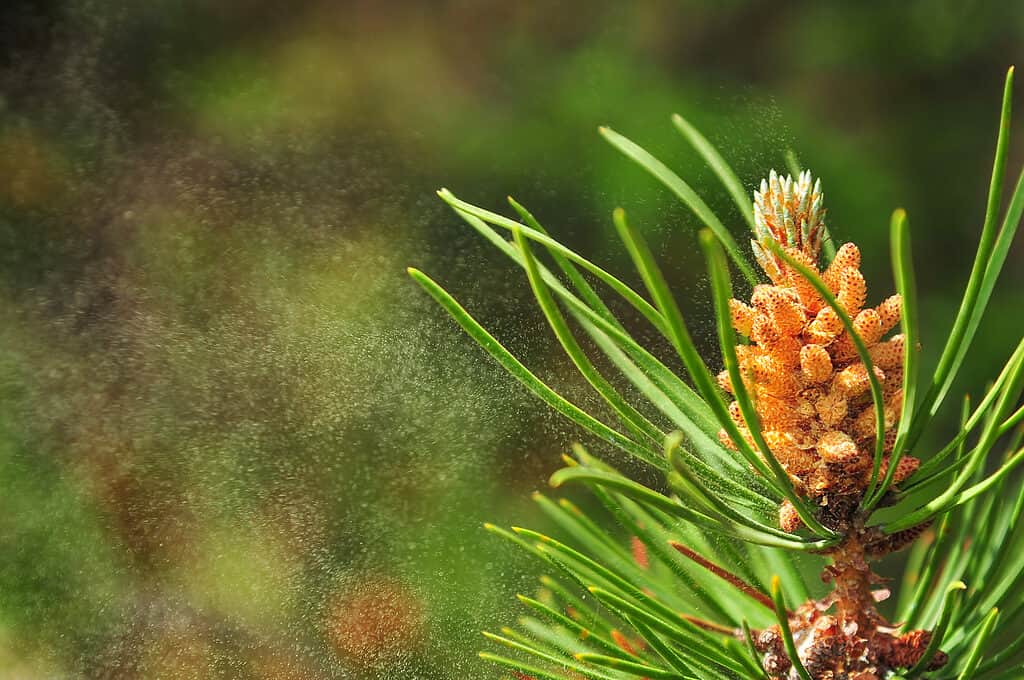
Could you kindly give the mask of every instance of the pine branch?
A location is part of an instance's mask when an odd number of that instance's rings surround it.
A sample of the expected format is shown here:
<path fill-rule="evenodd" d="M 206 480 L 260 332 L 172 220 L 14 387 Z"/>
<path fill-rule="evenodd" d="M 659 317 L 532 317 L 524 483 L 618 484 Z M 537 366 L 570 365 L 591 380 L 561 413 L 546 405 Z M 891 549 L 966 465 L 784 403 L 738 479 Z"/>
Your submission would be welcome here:
<path fill-rule="evenodd" d="M 480 654 L 524 679 L 729 678 L 921 678 L 995 678 L 1024 662 L 1024 634 L 993 649 L 999 619 L 1014 620 L 1024 612 L 1024 574 L 1010 557 L 1024 545 L 1024 483 L 1012 479 L 1024 459 L 1024 338 L 976 405 L 964 396 L 960 430 L 946 446 L 930 454 L 918 450 L 965 362 L 1024 212 L 1024 171 L 1003 212 L 1002 187 L 1007 161 L 1013 69 L 1007 75 L 989 195 L 974 266 L 936 367 L 922 366 L 917 346 L 937 341 L 921 335 L 907 215 L 895 210 L 891 223 L 892 263 L 898 293 L 870 308 L 856 245 L 835 246 L 828 232 L 821 187 L 788 151 L 789 177 L 771 171 L 750 200 L 741 182 L 711 142 L 678 114 L 671 122 L 717 176 L 753 233 L 751 243 L 759 274 L 705 200 L 664 163 L 619 133 L 601 127 L 602 136 L 680 199 L 707 227 L 697 236 L 705 254 L 724 371 L 716 375 L 698 351 L 681 310 L 641 232 L 617 209 L 612 219 L 650 298 L 553 238 L 523 205 L 508 199 L 520 222 L 463 201 L 444 189 L 438 193 L 464 221 L 520 267 L 553 334 L 580 374 L 610 408 L 616 423 L 595 417 L 541 380 L 433 279 L 413 268 L 409 273 L 487 353 L 536 396 L 601 443 L 624 451 L 662 475 L 663 491 L 640 484 L 576 444 L 550 485 L 583 484 L 607 512 L 589 513 L 566 499 L 533 497 L 566 538 L 523 529 L 485 528 L 533 554 L 549 571 L 535 596 L 517 596 L 536 615 L 486 637 L 523 658 Z M 687 372 L 681 377 L 632 336 L 601 296 L 609 290 L 668 341 Z M 909 570 L 900 582 L 898 622 L 888 621 L 875 605 L 890 595 L 869 563 L 913 544 Z M 813 553 L 827 559 L 822 575 L 832 591 L 817 599 L 801 575 Z M 733 298 L 729 262 L 753 288 L 749 301 Z M 920 376 L 932 376 L 920 397 Z M 540 262 L 546 252 L 556 267 Z"/>

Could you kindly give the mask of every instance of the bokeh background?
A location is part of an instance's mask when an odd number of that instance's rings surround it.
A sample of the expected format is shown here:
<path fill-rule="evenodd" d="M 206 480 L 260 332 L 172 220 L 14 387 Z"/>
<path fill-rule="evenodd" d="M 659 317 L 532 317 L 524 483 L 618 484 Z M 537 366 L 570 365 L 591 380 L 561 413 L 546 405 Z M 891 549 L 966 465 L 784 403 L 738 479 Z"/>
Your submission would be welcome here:
<path fill-rule="evenodd" d="M 1024 4 L 995 2 L 808 3 L 429 0 L 425 1 L 8 0 L 0 11 L 0 678 L 498 678 L 501 673 L 477 661 L 478 632 L 516 619 L 514 592 L 533 589 L 537 565 L 480 529 L 482 522 L 546 526 L 530 499 L 579 433 L 548 413 L 468 341 L 404 274 L 411 263 L 434 275 L 544 377 L 591 404 L 535 310 L 520 272 L 479 241 L 433 194 L 440 185 L 494 210 L 512 193 L 568 243 L 633 281 L 609 221 L 610 210 L 622 204 L 648 234 L 713 358 L 707 298 L 691 215 L 597 136 L 596 126 L 607 123 L 653 150 L 702 191 L 739 237 L 744 228 L 724 193 L 668 121 L 678 111 L 704 130 L 751 187 L 791 149 L 824 180 L 832 233 L 861 244 L 875 300 L 891 291 L 886 224 L 894 206 L 909 210 L 922 297 L 926 357 L 945 337 L 980 228 L 1004 72 L 1024 43 Z M 1016 248 L 961 387 L 978 390 L 1020 337 L 1024 252 Z M 1010 174 L 1024 161 L 1024 123 L 1017 122 Z"/>

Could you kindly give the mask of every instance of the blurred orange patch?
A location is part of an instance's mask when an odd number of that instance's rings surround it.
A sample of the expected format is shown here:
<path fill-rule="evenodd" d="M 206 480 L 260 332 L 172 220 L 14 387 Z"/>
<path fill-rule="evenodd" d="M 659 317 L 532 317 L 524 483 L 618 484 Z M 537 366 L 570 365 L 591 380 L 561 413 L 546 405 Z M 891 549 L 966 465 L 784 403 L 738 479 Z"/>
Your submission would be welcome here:
<path fill-rule="evenodd" d="M 370 580 L 347 583 L 334 594 L 328 606 L 325 624 L 326 634 L 333 646 L 341 656 L 364 667 L 376 667 L 393 665 L 400 662 L 418 647 L 423 638 L 425 616 L 422 600 L 409 588 L 397 580 L 385 578 L 375 578 Z"/>

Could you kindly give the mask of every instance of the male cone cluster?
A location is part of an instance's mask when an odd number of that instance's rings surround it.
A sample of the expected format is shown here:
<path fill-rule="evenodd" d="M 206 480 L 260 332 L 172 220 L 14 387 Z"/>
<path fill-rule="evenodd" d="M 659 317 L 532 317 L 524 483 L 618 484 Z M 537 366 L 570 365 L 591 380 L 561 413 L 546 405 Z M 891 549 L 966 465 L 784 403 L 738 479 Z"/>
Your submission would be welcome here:
<path fill-rule="evenodd" d="M 844 244 L 822 273 L 818 267 L 824 229 L 820 181 L 812 185 L 810 173 L 804 171 L 797 180 L 779 177 L 774 171 L 754 194 L 755 236 L 752 243 L 758 262 L 773 283 L 756 286 L 749 304 L 737 299 L 730 300 L 732 324 L 751 344 L 737 346 L 741 372 L 759 418 L 765 443 L 792 479 L 798 493 L 821 507 L 822 522 L 836 524 L 847 520 L 869 484 L 876 433 L 876 418 L 867 370 L 838 314 L 802 275 L 767 248 L 768 240 L 779 243 L 788 255 L 820 275 L 867 346 L 885 399 L 885 453 L 891 451 L 902 406 L 902 363 L 906 348 L 902 334 L 883 339 L 899 324 L 901 303 L 899 295 L 890 296 L 874 307 L 867 307 L 867 285 L 860 271 L 860 252 L 853 243 Z M 795 532 L 802 525 L 793 507 L 786 501 L 779 510 L 782 529 Z M 898 484 L 915 471 L 920 461 L 906 456 L 900 460 L 893 480 Z M 736 401 L 729 407 L 741 433 L 757 449 Z M 727 372 L 719 374 L 719 383 L 732 394 L 733 388 Z M 718 435 L 727 446 L 736 446 L 724 429 Z M 885 457 L 879 477 L 885 474 L 889 460 Z"/>
<path fill-rule="evenodd" d="M 865 529 L 859 506 L 870 483 L 877 435 L 877 419 L 868 371 L 838 313 L 800 272 L 776 255 L 769 243 L 777 243 L 789 257 L 819 275 L 867 347 L 884 399 L 884 454 L 878 479 L 886 474 L 902 407 L 903 358 L 907 349 L 902 334 L 889 336 L 901 318 L 901 298 L 896 294 L 867 307 L 867 286 L 860 269 L 860 252 L 852 242 L 843 245 L 823 271 L 818 268 L 825 230 L 820 181 L 813 184 L 809 173 L 782 179 L 774 171 L 754 194 L 754 255 L 772 283 L 755 286 L 749 304 L 733 298 L 730 303 L 732 326 L 751 342 L 737 348 L 741 375 L 760 422 L 747 424 L 736 401 L 729 408 L 741 434 L 757 450 L 750 426 L 760 427 L 766 445 L 790 477 L 798 494 L 812 502 L 819 520 L 846 537 L 827 553 L 832 561 L 821 576 L 834 587 L 827 597 L 803 603 L 788 619 L 801 662 L 813 680 L 880 680 L 892 670 L 914 666 L 924 653 L 932 633 L 920 630 L 901 633 L 878 612 L 875 604 L 889 595 L 867 562 L 909 544 L 927 527 L 921 526 L 884 538 Z M 785 650 L 778 625 L 756 632 L 755 647 L 764 654 L 763 667 L 773 680 L 799 678 Z M 793 505 L 786 500 L 779 509 L 780 528 L 793 532 L 803 525 Z M 915 472 L 920 460 L 907 456 L 901 458 L 892 480 L 897 485 Z M 734 393 L 728 371 L 718 375 L 722 388 Z M 941 652 L 933 657 L 928 668 L 940 668 L 947 660 Z M 718 434 L 726 446 L 736 446 L 724 429 Z"/>

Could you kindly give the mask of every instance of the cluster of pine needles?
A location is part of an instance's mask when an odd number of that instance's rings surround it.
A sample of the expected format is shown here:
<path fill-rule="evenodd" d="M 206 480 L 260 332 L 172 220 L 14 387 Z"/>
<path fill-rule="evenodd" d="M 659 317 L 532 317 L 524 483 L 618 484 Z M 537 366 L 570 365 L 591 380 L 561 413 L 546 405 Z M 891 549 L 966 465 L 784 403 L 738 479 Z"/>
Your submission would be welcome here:
<path fill-rule="evenodd" d="M 537 493 L 535 499 L 565 537 L 487 525 L 487 529 L 537 556 L 548 569 L 535 594 L 518 596 L 528 612 L 517 626 L 484 635 L 510 652 L 480 654 L 519 680 L 783 678 L 804 680 L 973 679 L 1024 677 L 1024 634 L 1015 625 L 1024 610 L 1024 573 L 1016 559 L 1023 545 L 1024 484 L 1012 473 L 1023 460 L 1021 391 L 1024 387 L 1024 337 L 979 400 L 962 397 L 957 435 L 938 451 L 920 445 L 945 404 L 985 313 L 1024 210 L 1024 172 L 1004 208 L 1002 193 L 1007 158 L 1013 71 L 1006 82 L 986 211 L 972 271 L 935 367 L 919 366 L 919 347 L 942 339 L 919 337 L 917 297 L 907 216 L 898 209 L 891 220 L 891 257 L 897 292 L 873 301 L 859 267 L 862 254 L 853 243 L 837 247 L 827 229 L 822 187 L 788 155 L 791 176 L 770 175 L 752 197 L 712 145 L 680 115 L 672 123 L 721 180 L 752 232 L 753 263 L 747 259 L 723 223 L 685 181 L 637 144 L 605 127 L 601 136 L 675 195 L 706 226 L 698 235 L 708 268 L 721 352 L 721 364 L 711 367 L 697 351 L 682 313 L 642 235 L 618 208 L 612 219 L 645 287 L 647 296 L 551 237 L 531 213 L 510 198 L 517 220 L 471 205 L 444 189 L 439 194 L 465 222 L 521 267 L 555 336 L 579 371 L 608 406 L 616 421 L 607 422 L 574 404 L 531 372 L 436 282 L 416 269 L 409 273 L 485 351 L 543 401 L 591 435 L 661 472 L 660 490 L 641 484 L 576 444 L 550 485 L 584 484 L 596 499 L 597 512 Z M 617 295 L 668 342 L 681 366 L 671 366 L 635 340 L 598 291 Z M 903 578 L 891 584 L 873 572 L 872 563 L 904 548 L 910 549 Z M 615 384 L 624 381 L 642 403 L 632 403 Z M 730 266 L 740 274 L 735 297 Z"/>

